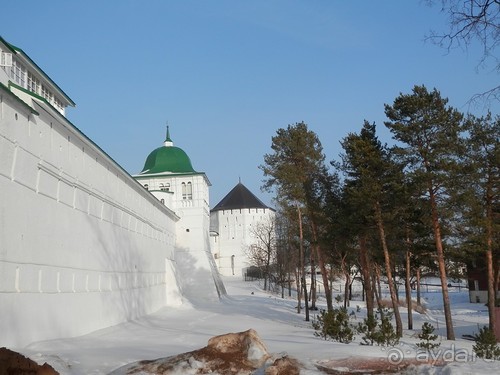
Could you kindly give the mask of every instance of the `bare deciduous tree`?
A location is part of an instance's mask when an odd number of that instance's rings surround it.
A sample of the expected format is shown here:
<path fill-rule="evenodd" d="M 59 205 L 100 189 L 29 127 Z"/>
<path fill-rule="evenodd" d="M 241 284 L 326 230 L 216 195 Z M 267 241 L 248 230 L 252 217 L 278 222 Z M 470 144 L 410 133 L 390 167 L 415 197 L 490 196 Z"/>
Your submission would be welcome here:
<path fill-rule="evenodd" d="M 466 50 L 474 43 L 479 43 L 482 50 L 482 54 L 479 60 L 478 67 L 486 67 L 487 61 L 493 61 L 494 66 L 493 69 L 500 73 L 500 61 L 495 51 L 500 41 L 500 0 L 428 0 L 427 3 L 433 5 L 437 3 L 441 3 L 441 11 L 448 16 L 448 29 L 442 32 L 432 31 L 427 39 L 440 46 L 448 50 L 456 48 L 462 48 Z M 474 95 L 471 101 L 476 101 L 481 99 L 492 100 L 500 100 L 500 85 L 496 85 L 485 92 Z"/>
<path fill-rule="evenodd" d="M 269 281 L 271 273 L 271 264 L 275 261 L 276 255 L 276 233 L 275 220 L 271 218 L 267 218 L 254 224 L 249 231 L 250 235 L 253 239 L 252 244 L 247 248 L 245 252 L 252 265 L 262 268 L 264 272 L 264 290 L 268 290 L 270 282 Z"/>

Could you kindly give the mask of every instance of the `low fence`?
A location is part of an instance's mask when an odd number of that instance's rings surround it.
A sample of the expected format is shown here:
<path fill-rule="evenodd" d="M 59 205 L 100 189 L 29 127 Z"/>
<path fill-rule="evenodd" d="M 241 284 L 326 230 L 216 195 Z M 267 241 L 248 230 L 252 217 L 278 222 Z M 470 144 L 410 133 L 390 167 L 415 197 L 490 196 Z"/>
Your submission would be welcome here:
<path fill-rule="evenodd" d="M 280 292 L 282 287 L 286 290 L 292 289 L 286 294 L 291 295 L 296 295 L 296 284 L 295 280 L 287 280 L 284 282 L 279 282 L 272 274 L 268 279 L 267 286 L 268 290 L 275 292 Z M 355 301 L 364 300 L 364 290 L 363 283 L 359 280 L 355 280 L 350 286 L 350 300 Z M 441 293 L 441 284 L 435 280 L 425 281 L 420 283 L 420 291 L 423 293 Z M 264 288 L 264 273 L 259 269 L 244 273 L 244 280 L 250 282 L 255 281 L 259 281 L 260 286 Z M 468 286 L 466 280 L 460 280 L 448 283 L 448 293 L 458 293 L 464 291 L 468 291 Z M 341 281 L 337 281 L 330 284 L 333 297 L 338 296 L 344 297 L 345 292 L 345 282 Z M 324 295 L 324 286 L 321 277 L 316 280 L 316 292 L 318 296 Z M 381 281 L 381 297 L 384 298 L 390 296 L 388 283 Z M 397 290 L 400 295 L 405 293 L 404 283 L 397 283 Z M 416 284 L 412 283 L 412 292 L 416 294 Z M 310 277 L 306 280 L 309 290 L 310 286 Z"/>

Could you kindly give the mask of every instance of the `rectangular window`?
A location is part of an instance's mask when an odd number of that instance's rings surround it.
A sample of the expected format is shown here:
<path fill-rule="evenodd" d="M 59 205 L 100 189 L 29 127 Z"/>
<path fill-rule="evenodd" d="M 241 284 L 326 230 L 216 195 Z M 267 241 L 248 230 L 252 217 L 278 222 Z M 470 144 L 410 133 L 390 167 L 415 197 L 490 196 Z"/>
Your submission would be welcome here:
<path fill-rule="evenodd" d="M 64 108 L 64 107 L 61 101 L 55 97 L 54 98 L 53 103 L 56 109 L 60 110 L 61 112 Z"/>
<path fill-rule="evenodd" d="M 3 50 L 0 54 L 0 66 L 5 67 L 11 67 L 13 63 L 12 54 L 12 53 L 3 52 Z"/>
<path fill-rule="evenodd" d="M 49 103 L 52 103 L 53 99 L 53 95 L 51 91 L 44 85 L 42 83 L 41 90 L 41 96 L 46 99 Z"/>
<path fill-rule="evenodd" d="M 41 83 L 40 85 L 40 80 L 36 77 L 30 72 L 28 70 L 27 79 L 28 77 L 27 85 L 27 89 L 32 92 L 39 95 L 40 93 L 40 89 Z"/>
<path fill-rule="evenodd" d="M 13 79 L 15 83 L 24 88 L 26 88 L 26 68 L 22 65 L 16 61 L 13 61 L 13 63 L 11 69 L 11 79 Z"/>

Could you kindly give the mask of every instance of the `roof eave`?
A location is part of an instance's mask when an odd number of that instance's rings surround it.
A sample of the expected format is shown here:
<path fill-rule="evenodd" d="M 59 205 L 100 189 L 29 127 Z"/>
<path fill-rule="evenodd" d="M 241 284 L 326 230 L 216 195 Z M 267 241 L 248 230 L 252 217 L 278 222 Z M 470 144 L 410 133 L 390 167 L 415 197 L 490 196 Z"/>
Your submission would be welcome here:
<path fill-rule="evenodd" d="M 37 111 L 21 99 L 16 95 L 6 86 L 0 82 L 0 89 L 8 94 L 18 102 L 21 104 L 33 114 L 38 116 L 39 114 L 39 112 Z"/>

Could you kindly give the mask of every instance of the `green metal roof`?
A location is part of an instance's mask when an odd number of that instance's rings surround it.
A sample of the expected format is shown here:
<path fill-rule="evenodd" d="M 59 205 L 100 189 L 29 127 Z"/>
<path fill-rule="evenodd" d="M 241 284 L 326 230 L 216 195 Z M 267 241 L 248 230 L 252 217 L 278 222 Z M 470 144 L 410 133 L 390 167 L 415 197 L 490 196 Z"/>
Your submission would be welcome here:
<path fill-rule="evenodd" d="M 189 157 L 181 148 L 173 146 L 173 143 L 170 137 L 169 127 L 167 125 L 166 138 L 164 142 L 164 146 L 157 148 L 150 153 L 147 158 L 143 169 L 139 175 L 164 173 L 173 174 L 198 173 L 193 168 Z"/>
<path fill-rule="evenodd" d="M 149 174 L 166 172 L 177 173 L 196 173 L 192 166 L 190 159 L 186 153 L 181 148 L 173 146 L 162 146 L 152 151 L 147 158 L 143 169 L 140 174 Z"/>

